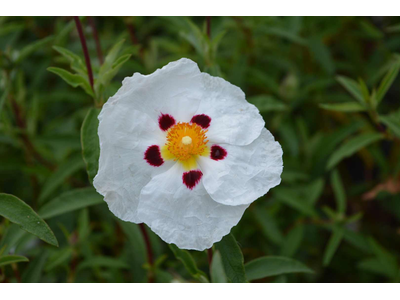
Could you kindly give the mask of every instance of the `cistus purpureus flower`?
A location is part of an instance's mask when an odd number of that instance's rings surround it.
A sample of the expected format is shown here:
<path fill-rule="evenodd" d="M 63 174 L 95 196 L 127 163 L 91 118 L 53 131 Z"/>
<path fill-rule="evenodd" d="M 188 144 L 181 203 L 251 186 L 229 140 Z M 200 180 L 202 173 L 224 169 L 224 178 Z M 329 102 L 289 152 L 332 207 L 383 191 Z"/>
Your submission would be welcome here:
<path fill-rule="evenodd" d="M 125 221 L 146 224 L 167 243 L 172 243 L 183 249 L 205 250 L 221 240 L 238 222 L 249 205 L 279 183 L 283 167 L 281 146 L 265 127 L 265 123 L 255 106 L 247 102 L 241 89 L 218 77 L 214 77 L 200 71 L 196 63 L 188 59 L 183 58 L 169 64 L 149 75 L 135 74 L 124 79 L 121 87 L 116 94 L 107 101 L 99 116 L 100 161 L 98 173 L 94 179 L 94 185 L 97 191 L 102 194 L 110 209 L 117 217 Z"/>

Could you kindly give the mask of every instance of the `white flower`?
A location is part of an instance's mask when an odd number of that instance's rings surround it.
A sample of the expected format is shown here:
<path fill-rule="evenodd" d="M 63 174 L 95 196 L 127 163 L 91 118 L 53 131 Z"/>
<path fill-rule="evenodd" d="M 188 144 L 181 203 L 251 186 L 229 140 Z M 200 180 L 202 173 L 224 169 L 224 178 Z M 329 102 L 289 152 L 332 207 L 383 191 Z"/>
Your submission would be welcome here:
<path fill-rule="evenodd" d="M 247 102 L 241 89 L 220 78 L 201 73 L 196 63 L 184 58 L 169 64 L 149 75 L 136 74 L 124 79 L 122 87 L 104 106 L 99 116 L 100 159 L 98 173 L 94 180 L 94 186 L 108 204 L 111 211 L 122 220 L 138 223 L 144 222 L 167 243 L 173 243 L 184 249 L 204 250 L 220 240 L 237 224 L 248 205 L 280 183 L 282 170 L 282 149 L 268 130 L 264 128 L 265 124 L 257 108 Z"/>

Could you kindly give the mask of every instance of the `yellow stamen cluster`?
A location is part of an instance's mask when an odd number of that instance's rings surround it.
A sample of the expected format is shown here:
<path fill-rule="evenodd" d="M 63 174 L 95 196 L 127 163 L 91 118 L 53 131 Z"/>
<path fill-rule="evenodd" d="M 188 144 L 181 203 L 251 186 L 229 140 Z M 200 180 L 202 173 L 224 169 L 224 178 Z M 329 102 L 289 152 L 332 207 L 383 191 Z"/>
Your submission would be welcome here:
<path fill-rule="evenodd" d="M 188 160 L 192 158 L 197 155 L 204 155 L 208 151 L 208 147 L 206 145 L 208 141 L 206 134 L 207 130 L 202 129 L 200 126 L 194 123 L 183 123 L 179 122 L 168 130 L 166 147 L 170 153 L 175 157 L 175 159 L 183 162 Z"/>

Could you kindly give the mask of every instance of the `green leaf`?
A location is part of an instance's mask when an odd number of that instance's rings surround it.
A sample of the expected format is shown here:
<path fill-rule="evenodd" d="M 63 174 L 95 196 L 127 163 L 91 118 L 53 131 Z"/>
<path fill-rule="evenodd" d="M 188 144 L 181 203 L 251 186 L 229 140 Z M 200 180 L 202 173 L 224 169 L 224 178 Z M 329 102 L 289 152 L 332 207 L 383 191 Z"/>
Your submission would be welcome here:
<path fill-rule="evenodd" d="M 294 256 L 301 243 L 303 239 L 304 233 L 304 225 L 300 224 L 295 227 L 288 233 L 282 246 L 281 255 L 286 257 L 290 257 Z"/>
<path fill-rule="evenodd" d="M 7 87 L 3 92 L 0 98 L 0 117 L 1 115 L 2 109 L 4 105 L 5 101 L 8 96 L 9 89 Z"/>
<path fill-rule="evenodd" d="M 397 262 L 395 256 L 389 252 L 381 245 L 374 239 L 371 236 L 368 240 L 370 246 L 373 252 L 380 263 L 387 271 L 391 278 L 396 278 L 398 270 Z"/>
<path fill-rule="evenodd" d="M 226 276 L 220 252 L 216 251 L 213 256 L 211 266 L 211 278 L 213 283 L 227 283 L 227 276 Z"/>
<path fill-rule="evenodd" d="M 67 49 L 59 46 L 53 46 L 53 50 L 54 49 L 62 55 L 70 62 L 71 66 L 72 69 L 77 72 L 84 76 L 87 76 L 87 73 L 86 66 L 82 60 L 78 55 Z"/>
<path fill-rule="evenodd" d="M 379 133 L 364 133 L 349 140 L 340 146 L 330 157 L 327 164 L 327 169 L 331 169 L 335 166 L 342 160 L 347 157 L 351 156 L 363 148 L 383 138 L 383 135 Z"/>
<path fill-rule="evenodd" d="M 264 234 L 269 240 L 277 245 L 281 244 L 283 240 L 283 236 L 274 218 L 271 214 L 268 213 L 268 211 L 261 209 L 257 209 L 252 211 L 254 213 L 255 217 L 255 218 L 261 226 L 262 231 Z"/>
<path fill-rule="evenodd" d="M 23 201 L 16 197 L 12 195 L 6 194 L 0 194 L 0 215 L 6 218 L 12 222 L 17 224 L 21 226 L 21 228 L 30 233 L 35 235 L 44 241 L 54 246 L 58 246 L 58 242 L 56 238 L 51 230 L 44 220 L 37 215 L 32 208 Z"/>
<path fill-rule="evenodd" d="M 358 112 L 365 111 L 366 109 L 364 106 L 358 103 L 354 102 L 346 102 L 344 103 L 327 103 L 319 104 L 320 107 L 326 110 L 338 111 L 343 112 Z"/>
<path fill-rule="evenodd" d="M 390 87 L 397 76 L 399 72 L 400 68 L 400 62 L 397 61 L 389 70 L 381 82 L 376 95 L 376 101 L 377 105 L 381 102 Z"/>
<path fill-rule="evenodd" d="M 335 71 L 335 65 L 328 47 L 324 44 L 322 40 L 316 38 L 312 38 L 308 43 L 310 49 L 313 53 L 314 54 L 314 58 L 318 61 L 324 70 L 329 74 L 333 74 Z"/>
<path fill-rule="evenodd" d="M 268 95 L 260 95 L 258 96 L 248 97 L 247 100 L 258 108 L 261 113 L 264 113 L 274 111 L 284 111 L 288 109 L 287 105 L 282 101 L 280 101 L 273 97 Z"/>
<path fill-rule="evenodd" d="M 38 212 L 40 216 L 44 219 L 48 219 L 76 210 L 86 207 L 99 204 L 104 203 L 103 197 L 90 187 L 91 188 L 85 188 L 72 190 L 64 193 L 53 200 L 45 204 Z"/>
<path fill-rule="evenodd" d="M 246 273 L 247 277 L 250 281 L 267 277 L 291 273 L 314 273 L 313 271 L 302 263 L 293 259 L 285 257 L 275 256 L 266 256 L 251 261 L 245 265 Z"/>
<path fill-rule="evenodd" d="M 378 259 L 374 258 L 371 259 L 368 259 L 360 261 L 357 265 L 357 268 L 366 271 L 380 275 L 387 276 L 385 277 L 391 278 L 394 276 L 391 272 L 391 270 L 386 268 Z"/>
<path fill-rule="evenodd" d="M 110 50 L 105 58 L 104 62 L 99 71 L 99 77 L 100 77 L 111 69 L 112 69 L 113 64 L 114 64 L 120 50 L 125 41 L 126 40 L 122 40 L 118 42 L 117 42 Z"/>
<path fill-rule="evenodd" d="M 125 269 L 129 269 L 130 267 L 127 263 L 119 259 L 111 257 L 101 256 L 97 256 L 86 259 L 78 265 L 77 272 L 81 271 L 87 268 L 92 268 L 101 267 L 108 268 Z"/>
<path fill-rule="evenodd" d="M 24 238 L 27 235 L 31 235 L 25 231 L 21 229 L 21 227 L 16 224 L 12 224 L 12 225 L 7 227 L 7 228 L 3 234 L 2 239 L 1 237 L 0 249 L 2 249 L 3 253 L 9 253 L 10 249 L 17 246 Z"/>
<path fill-rule="evenodd" d="M 74 156 L 73 158 L 69 159 L 56 170 L 48 179 L 43 186 L 42 190 L 39 196 L 39 202 L 42 203 L 70 176 L 76 172 L 84 167 L 84 162 L 81 156 Z"/>
<path fill-rule="evenodd" d="M 330 238 L 326 247 L 325 250 L 323 258 L 323 264 L 324 266 L 328 266 L 334 255 L 336 251 L 339 246 L 344 234 L 344 232 L 343 228 L 334 228 L 333 233 Z"/>
<path fill-rule="evenodd" d="M 344 76 L 337 76 L 336 78 L 339 83 L 358 101 L 359 101 L 361 105 L 365 105 L 366 101 L 363 96 L 363 93 L 358 83 L 352 79 L 349 78 Z"/>
<path fill-rule="evenodd" d="M 73 252 L 72 248 L 68 248 L 70 247 L 62 249 L 55 251 L 53 255 L 49 258 L 47 265 L 46 263 L 45 271 L 48 272 L 52 270 L 61 265 L 67 261 L 71 258 Z"/>
<path fill-rule="evenodd" d="M 219 242 L 215 244 L 216 249 L 220 251 L 225 271 L 229 282 L 236 283 L 240 283 L 247 282 L 246 275 L 244 268 L 244 260 L 242 252 L 238 245 L 236 240 L 232 234 L 228 234 Z"/>
<path fill-rule="evenodd" d="M 27 269 L 26 269 L 22 275 L 22 282 L 27 283 L 39 283 L 42 275 L 43 270 L 47 260 L 49 254 L 47 249 L 43 249 L 40 254 L 33 259 L 29 264 Z"/>
<path fill-rule="evenodd" d="M 5 256 L 1 256 L 0 259 L 0 267 L 3 266 L 14 263 L 23 262 L 29 262 L 29 259 L 23 256 L 15 255 L 7 255 Z"/>
<path fill-rule="evenodd" d="M 84 76 L 80 74 L 73 74 L 68 71 L 64 69 L 53 67 L 48 67 L 47 70 L 61 77 L 64 81 L 70 85 L 75 88 L 79 86 L 82 87 L 85 92 L 92 97 L 95 98 L 94 92 L 93 91 L 87 78 Z"/>
<path fill-rule="evenodd" d="M 17 60 L 16 58 L 16 63 L 20 63 L 21 62 L 28 57 L 33 53 L 54 39 L 53 35 L 40 40 L 30 44 L 22 49 L 19 54 Z"/>
<path fill-rule="evenodd" d="M 200 281 L 201 282 L 208 282 L 208 280 L 206 274 L 198 269 L 194 260 L 189 252 L 185 250 L 179 249 L 176 245 L 172 244 L 169 244 L 170 250 L 174 253 L 175 257 L 183 263 L 187 271 L 189 272 L 192 277 Z"/>
<path fill-rule="evenodd" d="M 313 217 L 317 216 L 317 214 L 313 207 L 306 202 L 305 199 L 300 198 L 296 192 L 294 191 L 288 190 L 281 188 L 276 188 L 273 192 L 276 198 L 280 200 L 282 202 L 290 206 L 301 213 L 308 216 Z"/>
<path fill-rule="evenodd" d="M 98 129 L 99 123 L 98 116 L 101 110 L 96 108 L 91 108 L 88 112 L 85 118 L 81 128 L 81 137 L 82 153 L 85 164 L 90 181 L 92 181 L 98 171 L 99 158 L 100 154 L 100 146 L 98 134 Z"/>
<path fill-rule="evenodd" d="M 383 116 L 379 116 L 379 120 L 383 123 L 388 127 L 389 127 L 392 132 L 397 136 L 400 137 L 400 110 L 398 111 L 388 115 Z"/>
<path fill-rule="evenodd" d="M 332 186 L 335 196 L 337 206 L 337 210 L 339 214 L 344 215 L 346 208 L 346 196 L 345 192 L 340 176 L 339 172 L 336 170 L 334 170 L 331 175 L 331 182 Z"/>

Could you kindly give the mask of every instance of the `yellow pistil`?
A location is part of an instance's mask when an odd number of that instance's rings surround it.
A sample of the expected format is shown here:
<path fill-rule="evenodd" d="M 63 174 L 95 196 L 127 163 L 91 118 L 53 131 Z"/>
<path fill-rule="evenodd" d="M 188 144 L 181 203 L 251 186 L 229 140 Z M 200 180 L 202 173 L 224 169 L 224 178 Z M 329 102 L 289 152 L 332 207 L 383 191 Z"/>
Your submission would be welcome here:
<path fill-rule="evenodd" d="M 206 134 L 207 130 L 201 129 L 203 128 L 194 123 L 178 123 L 169 129 L 167 133 L 167 142 L 161 149 L 162 156 L 165 160 L 172 159 L 181 162 L 186 170 L 194 169 L 197 167 L 196 160 L 197 156 L 205 156 L 209 154 L 209 148 L 207 145 L 208 142 Z"/>

